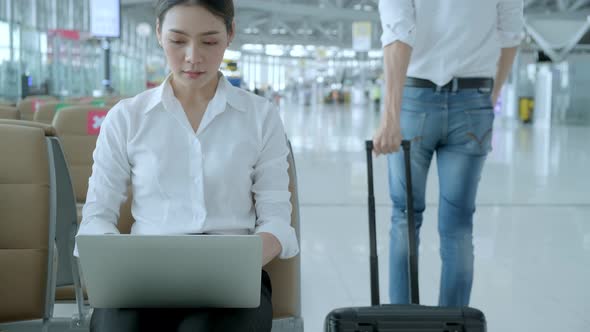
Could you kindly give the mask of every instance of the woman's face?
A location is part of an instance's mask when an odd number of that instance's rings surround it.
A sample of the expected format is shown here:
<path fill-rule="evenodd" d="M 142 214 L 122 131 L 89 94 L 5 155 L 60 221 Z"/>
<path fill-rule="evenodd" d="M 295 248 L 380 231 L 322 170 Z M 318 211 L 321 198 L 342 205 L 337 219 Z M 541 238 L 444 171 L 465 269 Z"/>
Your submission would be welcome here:
<path fill-rule="evenodd" d="M 202 6 L 190 5 L 179 5 L 171 8 L 165 15 L 163 22 L 157 22 L 157 38 L 164 50 L 168 64 L 172 72 L 175 83 L 179 83 L 189 88 L 202 88 L 216 79 L 218 70 L 226 49 L 233 38 L 233 29 L 230 35 L 222 19 L 212 14 Z"/>

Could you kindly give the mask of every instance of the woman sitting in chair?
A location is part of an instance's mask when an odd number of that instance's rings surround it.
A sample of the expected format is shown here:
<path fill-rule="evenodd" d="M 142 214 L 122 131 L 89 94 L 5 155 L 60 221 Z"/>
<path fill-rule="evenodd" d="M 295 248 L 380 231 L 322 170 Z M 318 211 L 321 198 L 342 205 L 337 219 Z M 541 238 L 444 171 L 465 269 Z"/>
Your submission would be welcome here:
<path fill-rule="evenodd" d="M 235 35 L 233 0 L 159 0 L 156 9 L 157 38 L 165 53 L 171 73 L 160 86 L 118 103 L 108 114 L 102 125 L 93 156 L 94 160 L 82 222 L 78 234 L 97 234 L 120 233 L 116 227 L 120 205 L 125 200 L 128 184 L 132 186 L 134 223 L 131 234 L 177 234 L 181 233 L 256 234 L 263 239 L 263 267 L 276 257 L 290 258 L 299 252 L 295 231 L 290 225 L 291 212 L 287 157 L 289 152 L 282 123 L 278 113 L 267 100 L 232 86 L 218 70 L 226 50 Z M 271 287 L 268 274 L 262 270 L 260 307 L 252 309 L 95 309 L 91 321 L 90 331 L 271 331 L 272 320 Z"/>

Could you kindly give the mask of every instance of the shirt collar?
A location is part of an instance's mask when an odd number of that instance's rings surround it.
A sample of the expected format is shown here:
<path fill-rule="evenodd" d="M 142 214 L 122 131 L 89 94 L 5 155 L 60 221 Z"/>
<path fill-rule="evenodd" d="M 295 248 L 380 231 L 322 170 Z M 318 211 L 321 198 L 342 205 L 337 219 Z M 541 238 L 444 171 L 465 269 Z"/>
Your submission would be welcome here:
<path fill-rule="evenodd" d="M 160 103 L 162 103 L 164 92 L 166 88 L 166 86 L 169 86 L 169 81 L 172 75 L 173 74 L 169 74 L 163 82 L 157 87 L 153 89 L 149 95 L 144 112 L 145 113 L 147 113 L 151 111 L 157 107 Z"/>
<path fill-rule="evenodd" d="M 232 108 L 242 112 L 247 110 L 246 103 L 244 99 L 243 91 L 232 85 L 223 74 L 219 73 L 219 81 L 216 92 L 210 103 L 213 109 L 218 109 L 224 111 L 226 104 L 230 104 Z M 170 80 L 173 74 L 169 74 L 163 82 L 156 88 L 152 92 L 149 96 L 144 112 L 147 113 L 155 109 L 158 105 L 162 104 L 164 100 L 174 96 Z"/>

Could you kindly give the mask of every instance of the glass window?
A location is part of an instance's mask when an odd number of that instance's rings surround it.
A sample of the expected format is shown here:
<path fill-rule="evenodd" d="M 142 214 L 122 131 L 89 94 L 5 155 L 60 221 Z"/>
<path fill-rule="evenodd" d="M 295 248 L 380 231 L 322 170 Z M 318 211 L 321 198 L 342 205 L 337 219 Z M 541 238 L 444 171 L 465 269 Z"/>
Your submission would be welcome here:
<path fill-rule="evenodd" d="M 9 42 L 10 44 L 10 30 L 9 23 L 7 22 L 0 21 L 0 47 L 10 47 Z"/>

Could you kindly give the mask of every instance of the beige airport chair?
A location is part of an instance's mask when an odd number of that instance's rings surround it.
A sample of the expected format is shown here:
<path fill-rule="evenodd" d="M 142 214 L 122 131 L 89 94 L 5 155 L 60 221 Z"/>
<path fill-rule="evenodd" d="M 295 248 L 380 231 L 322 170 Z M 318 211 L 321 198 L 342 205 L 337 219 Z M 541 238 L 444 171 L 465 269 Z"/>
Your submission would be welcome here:
<path fill-rule="evenodd" d="M 80 224 L 82 217 L 82 208 L 85 201 L 88 188 L 88 180 L 91 174 L 93 161 L 92 154 L 96 145 L 97 135 L 88 133 L 87 128 L 89 113 L 98 110 L 106 111 L 106 108 L 98 108 L 94 106 L 84 105 L 76 105 L 74 106 L 69 106 L 60 110 L 53 120 L 53 125 L 61 142 L 73 185 L 74 191 L 74 199 L 77 204 L 77 223 Z M 60 302 L 76 301 L 76 299 L 82 297 L 76 292 L 81 292 L 81 289 L 76 289 L 76 283 L 72 283 L 58 287 L 56 293 L 56 300 Z M 127 201 L 121 207 L 119 221 L 119 227 L 123 233 L 129 233 L 131 225 L 133 221 L 131 214 L 131 205 L 132 197 L 129 193 Z M 81 310 L 83 304 L 78 300 L 79 312 L 85 312 L 88 310 Z M 73 244 L 75 234 L 74 232 L 69 240 Z M 86 293 L 83 297 L 87 298 Z"/>
<path fill-rule="evenodd" d="M 93 161 L 92 154 L 96 145 L 97 135 L 88 133 L 87 126 L 90 113 L 97 110 L 107 111 L 107 109 L 86 105 L 77 105 L 64 108 L 54 117 L 52 125 L 56 130 L 61 142 L 69 165 L 71 177 L 73 182 L 76 200 L 78 204 L 79 218 L 81 217 L 81 209 L 85 201 L 88 188 L 88 180 L 91 174 Z"/>
<path fill-rule="evenodd" d="M 33 108 L 37 101 L 41 101 L 40 105 L 49 102 L 57 101 L 57 99 L 53 97 L 49 96 L 31 96 L 19 101 L 17 104 L 17 107 L 20 113 L 22 120 L 32 121 L 34 118 L 34 114 L 36 110 Z"/>
<path fill-rule="evenodd" d="M 0 106 L 7 106 L 16 107 L 16 103 L 12 101 L 6 99 L 0 98 Z"/>
<path fill-rule="evenodd" d="M 8 119 L 17 120 L 21 117 L 20 116 L 18 109 L 15 107 L 4 105 L 0 105 L 0 119 Z"/>
<path fill-rule="evenodd" d="M 96 142 L 97 135 L 88 135 L 85 130 L 87 125 L 87 116 L 80 116 L 92 111 L 100 110 L 100 108 L 89 106 L 72 106 L 56 121 L 57 129 L 49 125 L 30 121 L 5 121 L 27 126 L 35 126 L 45 129 L 47 136 L 54 136 L 54 160 L 57 177 L 58 207 L 59 211 L 56 236 L 59 258 L 55 296 L 55 302 L 60 303 L 66 302 L 77 303 L 78 311 L 74 316 L 71 325 L 80 327 L 86 325 L 89 311 L 83 299 L 87 299 L 87 295 L 83 291 L 77 262 L 73 256 L 73 251 L 78 224 L 81 220 L 81 209 L 84 203 L 76 200 L 86 197 L 86 188 L 78 193 L 74 193 L 73 174 L 90 174 L 92 165 L 92 155 Z M 130 227 L 132 223 L 131 214 L 131 195 L 128 200 L 122 205 L 120 215 L 120 225 L 124 231 L 126 226 Z M 88 154 L 89 161 L 85 163 L 79 163 L 80 154 Z M 73 159 L 78 172 L 72 172 L 67 159 Z M 81 178 L 78 182 L 87 183 L 89 178 Z M 56 138 L 58 129 L 61 136 L 59 140 Z M 68 144 L 64 146 L 61 142 L 65 140 Z M 86 166 L 89 170 L 83 170 Z M 127 229 L 127 233 L 131 230 Z"/>
<path fill-rule="evenodd" d="M 75 103 L 73 104 L 83 103 L 83 101 L 93 97 L 86 96 L 82 96 L 84 97 L 69 97 L 64 99 L 65 102 L 68 103 Z"/>
<path fill-rule="evenodd" d="M 84 105 L 76 105 L 63 108 L 54 116 L 52 124 L 56 131 L 62 146 L 74 190 L 74 198 L 76 202 L 76 215 L 77 223 L 80 223 L 82 216 L 82 208 L 86 199 L 88 178 L 90 177 L 92 164 L 92 153 L 96 144 L 97 135 L 87 135 L 87 117 L 89 112 L 100 108 Z M 56 301 L 74 301 L 76 300 L 74 283 L 60 287 L 56 290 Z M 79 308 L 84 302 L 78 301 Z"/>
<path fill-rule="evenodd" d="M 52 100 L 56 100 L 57 98 L 51 95 L 32 95 L 24 98 L 25 100 L 30 99 L 35 99 Z"/>
<path fill-rule="evenodd" d="M 43 129 L 12 124 L 0 124 L 0 171 L 0 271 L 0 330 L 13 331 L 23 324 L 32 324 L 45 331 L 47 330 L 53 313 L 53 309 L 57 264 L 57 251 L 55 241 L 56 204 L 55 177 L 50 160 L 51 148 Z"/>
<path fill-rule="evenodd" d="M 59 299 L 60 295 L 64 289 L 71 289 L 71 302 L 78 298 L 82 299 L 82 293 L 75 294 L 73 289 L 80 288 L 80 283 L 77 263 L 73 258 L 74 238 L 78 226 L 76 202 L 69 170 L 61 144 L 56 135 L 56 131 L 52 126 L 32 121 L 0 120 L 0 125 L 24 126 L 25 127 L 43 129 L 48 145 L 51 174 L 54 179 L 54 191 L 56 195 L 55 204 L 56 208 L 55 219 L 55 240 L 57 252 L 58 262 L 55 281 L 56 293 L 55 298 Z M 84 309 L 82 306 L 78 308 L 78 314 L 74 317 L 79 318 Z"/>
<path fill-rule="evenodd" d="M 32 99 L 24 99 L 20 101 L 19 101 L 17 105 L 15 106 L 17 107 L 20 114 L 21 119 L 29 121 L 33 121 L 33 117 L 35 116 L 35 101 Z"/>
<path fill-rule="evenodd" d="M 17 126 L 33 128 L 44 130 L 43 131 L 46 137 L 56 137 L 56 132 L 54 128 L 50 125 L 45 124 L 32 121 L 21 120 L 17 119 L 0 119 L 0 124 L 5 125 Z"/>
<path fill-rule="evenodd" d="M 111 107 L 115 105 L 119 102 L 128 97 L 122 96 L 112 96 L 107 98 L 106 98 L 105 102 L 108 107 L 110 104 L 110 108 Z"/>
<path fill-rule="evenodd" d="M 55 101 L 50 101 L 39 106 L 36 112 L 34 113 L 33 117 L 33 121 L 51 125 L 55 114 L 56 108 L 60 103 Z"/>
<path fill-rule="evenodd" d="M 301 316 L 301 285 L 300 254 L 292 258 L 285 260 L 275 259 L 264 268 L 270 275 L 273 290 L 272 294 L 273 310 L 273 332 L 303 332 L 303 320 Z M 289 189 L 291 196 L 292 211 L 291 216 L 291 224 L 294 228 L 296 232 L 298 241 L 300 240 L 300 222 L 297 177 L 295 162 L 290 142 L 288 142 L 290 152 L 288 157 Z"/>

